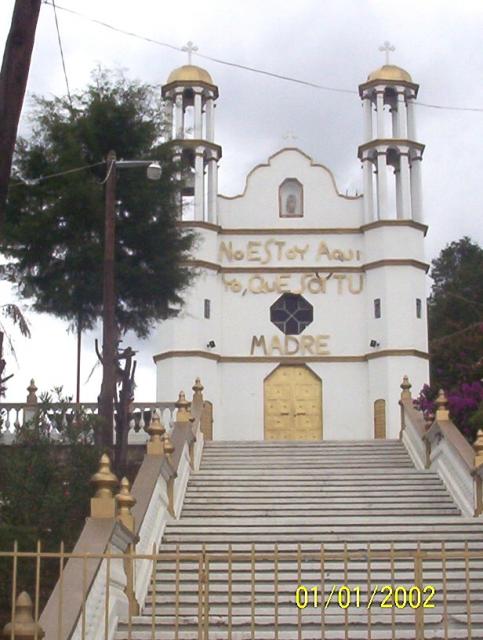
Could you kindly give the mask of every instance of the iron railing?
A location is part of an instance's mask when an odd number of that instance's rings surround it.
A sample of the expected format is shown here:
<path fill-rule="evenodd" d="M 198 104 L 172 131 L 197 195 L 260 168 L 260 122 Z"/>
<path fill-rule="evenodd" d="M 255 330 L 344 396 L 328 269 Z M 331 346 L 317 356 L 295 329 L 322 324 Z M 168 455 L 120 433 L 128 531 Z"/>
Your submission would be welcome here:
<path fill-rule="evenodd" d="M 0 552 L 0 558 L 12 563 L 10 578 L 11 608 L 11 640 L 16 637 L 19 565 L 26 562 L 32 565 L 31 584 L 21 586 L 33 592 L 32 618 L 41 624 L 40 603 L 42 569 L 47 562 L 58 562 L 57 614 L 53 632 L 45 640 L 63 640 L 67 638 L 110 640 L 113 636 L 113 619 L 120 638 L 179 639 L 188 636 L 202 640 L 243 637 L 286 638 L 301 640 L 308 637 L 381 638 L 396 639 L 409 637 L 420 640 L 430 636 L 446 640 L 483 638 L 483 550 L 472 542 L 458 548 L 456 543 L 442 543 L 436 546 L 407 543 L 365 546 L 331 545 L 306 545 L 289 548 L 285 545 L 235 545 L 218 551 L 201 545 L 188 551 L 177 546 L 138 555 L 132 548 L 127 552 L 84 553 L 44 552 L 38 544 L 36 552 L 20 552 L 16 546 L 12 551 Z M 150 586 L 144 602 L 136 603 L 135 595 L 136 566 L 141 562 L 149 562 L 151 566 Z M 82 594 L 80 607 L 71 612 L 72 601 L 64 583 L 65 568 L 68 562 L 77 562 L 77 588 Z M 101 576 L 104 587 L 95 594 L 95 603 L 90 600 L 92 563 L 96 564 L 97 582 Z M 93 606 L 102 607 L 102 623 L 96 630 L 89 624 Z M 31 640 L 40 640 L 41 630 L 36 625 Z M 119 591 L 121 566 L 124 573 L 123 590 Z"/>

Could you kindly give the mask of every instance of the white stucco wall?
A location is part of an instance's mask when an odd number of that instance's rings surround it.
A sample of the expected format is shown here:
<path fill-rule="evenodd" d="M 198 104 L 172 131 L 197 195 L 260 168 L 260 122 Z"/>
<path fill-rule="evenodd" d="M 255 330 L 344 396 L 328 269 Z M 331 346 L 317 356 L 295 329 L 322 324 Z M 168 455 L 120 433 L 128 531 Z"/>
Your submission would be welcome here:
<path fill-rule="evenodd" d="M 189 394 L 195 377 L 200 376 L 205 387 L 205 397 L 214 403 L 214 437 L 218 439 L 263 439 L 263 380 L 281 361 L 304 362 L 321 378 L 323 387 L 323 437 L 329 439 L 373 438 L 373 407 L 375 399 L 386 399 L 387 437 L 397 437 L 400 426 L 398 402 L 402 375 L 409 375 L 416 393 L 428 379 L 428 363 L 422 356 L 427 350 L 424 255 L 424 228 L 408 221 L 363 226 L 362 199 L 339 196 L 331 173 L 297 150 L 289 149 L 276 154 L 249 174 L 244 194 L 236 198 L 218 197 L 220 225 L 193 224 L 200 238 L 195 257 L 199 276 L 187 294 L 179 316 L 160 325 L 157 350 L 158 400 L 172 400 L 182 388 Z M 284 335 L 270 320 L 270 306 L 286 291 L 302 294 L 313 307 L 314 321 L 299 335 L 288 340 L 293 352 L 297 339 L 301 347 L 296 353 L 283 351 Z M 295 218 L 279 217 L 279 185 L 287 178 L 295 178 L 303 185 L 304 217 Z M 211 300 L 211 318 L 204 318 L 204 299 Z M 374 301 L 381 299 L 381 318 L 374 318 Z M 416 318 L 416 297 L 422 300 L 422 318 Z M 369 341 L 376 340 L 380 345 L 371 349 Z M 212 339 L 216 346 L 212 350 L 206 346 Z"/>

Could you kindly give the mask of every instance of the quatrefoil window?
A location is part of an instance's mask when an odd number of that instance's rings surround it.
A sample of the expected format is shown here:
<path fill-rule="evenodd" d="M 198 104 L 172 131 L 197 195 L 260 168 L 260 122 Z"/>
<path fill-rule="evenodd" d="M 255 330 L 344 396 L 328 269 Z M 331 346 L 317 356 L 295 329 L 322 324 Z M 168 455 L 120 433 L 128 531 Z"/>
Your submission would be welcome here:
<path fill-rule="evenodd" d="M 270 319 L 272 323 L 286 335 L 298 335 L 303 332 L 305 328 L 313 322 L 313 306 L 302 296 L 298 294 L 284 293 L 270 308 Z"/>

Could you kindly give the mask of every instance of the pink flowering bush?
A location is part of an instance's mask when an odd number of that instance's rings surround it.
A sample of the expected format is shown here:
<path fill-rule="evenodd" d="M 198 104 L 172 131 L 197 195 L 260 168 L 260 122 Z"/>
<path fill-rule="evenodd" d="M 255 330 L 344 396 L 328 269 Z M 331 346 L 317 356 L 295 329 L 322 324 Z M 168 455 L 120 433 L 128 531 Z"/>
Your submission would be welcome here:
<path fill-rule="evenodd" d="M 448 407 L 451 419 L 467 439 L 472 443 L 475 439 L 477 430 L 483 426 L 478 419 L 483 401 L 483 385 L 480 380 L 468 383 L 462 383 L 455 387 L 450 391 L 446 393 L 448 401 Z M 424 385 L 417 400 L 415 402 L 416 407 L 423 412 L 426 416 L 431 413 L 435 413 L 437 407 L 435 401 L 437 397 L 439 389 L 434 386 Z"/>

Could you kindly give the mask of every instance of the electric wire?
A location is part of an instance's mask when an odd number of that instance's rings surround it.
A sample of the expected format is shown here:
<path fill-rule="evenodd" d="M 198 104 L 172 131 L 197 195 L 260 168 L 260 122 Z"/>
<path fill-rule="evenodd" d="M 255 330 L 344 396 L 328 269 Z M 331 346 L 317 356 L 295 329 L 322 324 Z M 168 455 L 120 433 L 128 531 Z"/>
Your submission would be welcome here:
<path fill-rule="evenodd" d="M 284 75 L 254 67 L 232 62 L 219 58 L 202 54 L 194 51 L 194 55 L 212 62 L 255 73 L 281 80 L 325 91 L 357 95 L 357 91 L 345 88 L 333 87 Z M 104 27 L 115 32 L 176 51 L 183 52 L 183 48 L 156 39 L 117 27 L 109 23 L 96 19 L 74 10 L 57 4 L 56 8 L 74 15 Z M 435 109 L 468 112 L 483 112 L 483 107 L 467 107 L 435 104 L 416 101 L 415 106 Z M 54 6 L 55 0 L 43 0 L 44 4 Z"/>
<path fill-rule="evenodd" d="M 106 163 L 105 161 L 101 161 L 96 163 L 81 166 L 60 172 L 49 174 L 35 178 L 21 180 L 10 185 L 10 188 L 21 186 L 37 186 L 41 182 L 54 178 L 78 172 L 102 165 Z"/>
<path fill-rule="evenodd" d="M 55 0 L 52 0 L 52 5 L 54 13 L 55 24 L 56 28 L 59 47 L 62 64 L 63 70 L 67 91 L 68 99 L 72 110 L 72 100 L 68 78 L 67 73 L 64 55 L 60 31 L 57 14 L 57 10 Z"/>

